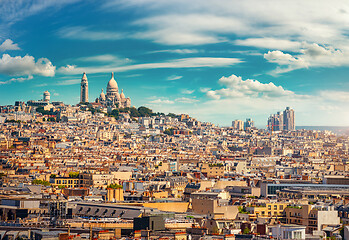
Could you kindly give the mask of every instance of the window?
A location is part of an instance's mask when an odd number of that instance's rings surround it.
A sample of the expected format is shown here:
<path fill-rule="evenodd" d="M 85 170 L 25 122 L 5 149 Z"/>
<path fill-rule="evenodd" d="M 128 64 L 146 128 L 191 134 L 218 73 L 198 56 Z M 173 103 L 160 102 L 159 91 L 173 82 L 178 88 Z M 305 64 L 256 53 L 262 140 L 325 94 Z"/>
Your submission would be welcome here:
<path fill-rule="evenodd" d="M 268 210 L 271 210 L 271 205 L 268 205 Z"/>
<path fill-rule="evenodd" d="M 283 205 L 280 205 L 279 208 L 281 210 L 283 210 Z"/>
<path fill-rule="evenodd" d="M 302 232 L 300 231 L 295 231 L 293 237 L 293 239 L 302 239 Z"/>
<path fill-rule="evenodd" d="M 277 210 L 277 205 L 274 205 L 274 210 Z"/>

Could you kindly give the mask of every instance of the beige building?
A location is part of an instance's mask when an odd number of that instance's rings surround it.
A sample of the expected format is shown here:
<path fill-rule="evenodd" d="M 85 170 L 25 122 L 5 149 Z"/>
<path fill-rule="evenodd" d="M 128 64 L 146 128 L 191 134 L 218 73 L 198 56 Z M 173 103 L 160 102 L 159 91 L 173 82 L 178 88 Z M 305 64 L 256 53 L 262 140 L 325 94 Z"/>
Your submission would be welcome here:
<path fill-rule="evenodd" d="M 203 163 L 201 167 L 201 172 L 209 178 L 216 177 L 222 177 L 224 176 L 225 168 L 223 164 L 207 163 Z"/>
<path fill-rule="evenodd" d="M 292 224 L 303 225 L 307 227 L 306 230 L 307 233 L 311 233 L 314 231 L 321 230 L 325 227 L 329 225 L 340 225 L 340 219 L 338 216 L 338 211 L 335 211 L 333 206 L 327 206 L 305 205 L 299 206 L 290 206 L 285 209 L 286 221 L 287 224 Z"/>
<path fill-rule="evenodd" d="M 124 201 L 123 193 L 123 189 L 121 188 L 107 188 L 107 201 L 112 202 L 120 201 Z"/>

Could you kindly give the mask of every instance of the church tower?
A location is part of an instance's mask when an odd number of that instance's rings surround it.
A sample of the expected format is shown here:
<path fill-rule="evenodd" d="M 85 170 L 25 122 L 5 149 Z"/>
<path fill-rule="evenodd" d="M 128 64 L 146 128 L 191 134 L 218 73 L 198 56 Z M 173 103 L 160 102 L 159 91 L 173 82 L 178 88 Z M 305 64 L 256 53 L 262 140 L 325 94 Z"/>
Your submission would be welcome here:
<path fill-rule="evenodd" d="M 81 82 L 81 91 L 80 102 L 84 102 L 82 103 L 88 102 L 88 82 L 87 77 L 85 72 L 84 71 L 83 76 Z"/>

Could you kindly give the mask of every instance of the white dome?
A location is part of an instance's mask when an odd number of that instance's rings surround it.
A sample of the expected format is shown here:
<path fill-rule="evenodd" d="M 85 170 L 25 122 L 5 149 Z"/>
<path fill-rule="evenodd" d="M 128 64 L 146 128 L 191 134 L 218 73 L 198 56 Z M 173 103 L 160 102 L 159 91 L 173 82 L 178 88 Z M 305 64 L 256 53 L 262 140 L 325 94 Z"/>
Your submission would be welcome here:
<path fill-rule="evenodd" d="M 122 99 L 126 98 L 125 97 L 124 93 L 123 92 L 123 88 L 120 95 L 121 100 Z"/>
<path fill-rule="evenodd" d="M 112 73 L 112 76 L 108 83 L 107 88 L 107 92 L 110 91 L 118 91 L 118 87 L 117 83 L 114 78 L 114 73 Z"/>

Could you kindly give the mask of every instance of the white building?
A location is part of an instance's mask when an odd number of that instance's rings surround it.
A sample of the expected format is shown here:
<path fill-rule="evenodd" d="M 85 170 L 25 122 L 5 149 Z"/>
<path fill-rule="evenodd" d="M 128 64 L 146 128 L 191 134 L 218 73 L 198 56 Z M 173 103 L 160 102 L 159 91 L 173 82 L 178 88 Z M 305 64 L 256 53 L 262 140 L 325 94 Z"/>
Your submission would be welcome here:
<path fill-rule="evenodd" d="M 277 225 L 269 227 L 269 232 L 271 232 L 272 237 L 276 239 L 282 240 L 287 239 L 305 239 L 306 226 L 293 225 L 289 224 L 287 225 Z"/>
<path fill-rule="evenodd" d="M 96 102 L 98 102 L 104 105 L 104 106 L 108 106 L 112 109 L 117 108 L 122 108 L 131 107 L 131 99 L 128 97 L 127 99 L 125 96 L 122 89 L 120 95 L 119 92 L 118 85 L 114 78 L 114 73 L 112 73 L 111 78 L 108 83 L 107 85 L 107 89 L 106 96 L 102 88 L 102 91 L 100 95 L 96 100 Z"/>

